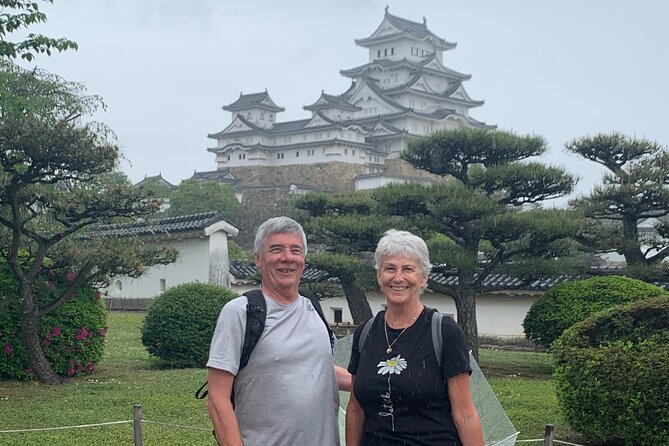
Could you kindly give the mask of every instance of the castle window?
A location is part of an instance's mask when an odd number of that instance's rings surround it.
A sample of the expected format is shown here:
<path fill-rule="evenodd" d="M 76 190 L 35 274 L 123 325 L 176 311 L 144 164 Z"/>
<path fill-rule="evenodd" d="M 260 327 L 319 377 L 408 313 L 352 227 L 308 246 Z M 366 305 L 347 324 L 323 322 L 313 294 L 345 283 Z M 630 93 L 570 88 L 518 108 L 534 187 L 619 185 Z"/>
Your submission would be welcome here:
<path fill-rule="evenodd" d="M 231 157 L 230 155 L 227 155 L 227 161 L 230 161 Z"/>
<path fill-rule="evenodd" d="M 347 155 L 348 153 L 348 151 L 345 147 L 344 152 L 344 154 Z"/>
<path fill-rule="evenodd" d="M 300 153 L 301 152 L 297 151 L 295 156 L 297 157 L 295 158 L 299 157 Z"/>
<path fill-rule="evenodd" d="M 381 57 L 381 50 L 378 50 L 377 55 L 377 57 Z"/>
<path fill-rule="evenodd" d="M 272 122 L 273 122 L 273 114 L 269 114 L 269 121 Z"/>
<path fill-rule="evenodd" d="M 394 52 L 394 47 L 392 47 L 391 50 L 391 55 L 392 55 L 396 54 Z"/>
<path fill-rule="evenodd" d="M 252 114 L 250 111 L 247 115 L 247 119 L 250 119 L 248 120 L 252 119 Z"/>
<path fill-rule="evenodd" d="M 264 113 L 261 112 L 260 115 L 260 119 L 263 120 L 264 120 Z"/>
<path fill-rule="evenodd" d="M 352 154 L 354 157 L 356 153 L 355 150 L 352 150 Z"/>
<path fill-rule="evenodd" d="M 388 54 L 388 49 L 386 49 L 388 48 L 384 49 L 384 56 L 387 56 Z"/>

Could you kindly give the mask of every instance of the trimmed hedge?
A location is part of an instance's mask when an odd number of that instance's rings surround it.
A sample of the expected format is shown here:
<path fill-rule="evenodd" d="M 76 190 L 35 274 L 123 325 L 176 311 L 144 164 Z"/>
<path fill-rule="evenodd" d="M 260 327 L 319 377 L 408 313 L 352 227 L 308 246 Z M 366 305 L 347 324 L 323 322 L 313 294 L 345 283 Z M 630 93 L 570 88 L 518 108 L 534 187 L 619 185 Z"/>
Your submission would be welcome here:
<path fill-rule="evenodd" d="M 208 357 L 210 344 L 220 311 L 225 304 L 238 296 L 235 292 L 221 286 L 198 283 L 187 283 L 170 288 L 157 297 L 148 310 L 142 329 L 142 342 L 150 354 L 162 359 L 176 367 L 205 367 Z"/>
<path fill-rule="evenodd" d="M 660 296 L 613 308 L 593 316 L 569 328 L 553 345 L 555 368 L 554 376 L 558 398 L 568 422 L 575 429 L 598 441 L 605 441 L 609 444 L 630 444 L 645 446 L 664 444 L 669 438 L 669 334 L 669 296 Z"/>
<path fill-rule="evenodd" d="M 621 276 L 607 276 L 581 280 L 569 281 L 560 284 L 548 291 L 531 306 L 523 322 L 523 327 L 527 338 L 544 347 L 549 347 L 568 328 L 574 324 L 583 320 L 597 312 L 619 305 L 665 294 L 663 289 L 639 280 Z"/>
<path fill-rule="evenodd" d="M 42 318 L 39 330 L 43 350 L 55 373 L 63 377 L 71 377 L 92 373 L 103 355 L 106 335 L 108 313 L 96 291 L 91 288 L 82 288 L 62 306 Z M 0 378 L 5 379 L 30 380 L 35 378 L 33 371 L 29 368 L 26 350 L 20 337 L 21 321 L 21 310 L 18 298 L 18 286 L 6 263 L 2 262 L 0 266 Z M 67 279 L 60 280 L 52 271 L 46 270 L 36 283 L 36 297 L 41 304 L 49 302 L 65 285 Z"/>

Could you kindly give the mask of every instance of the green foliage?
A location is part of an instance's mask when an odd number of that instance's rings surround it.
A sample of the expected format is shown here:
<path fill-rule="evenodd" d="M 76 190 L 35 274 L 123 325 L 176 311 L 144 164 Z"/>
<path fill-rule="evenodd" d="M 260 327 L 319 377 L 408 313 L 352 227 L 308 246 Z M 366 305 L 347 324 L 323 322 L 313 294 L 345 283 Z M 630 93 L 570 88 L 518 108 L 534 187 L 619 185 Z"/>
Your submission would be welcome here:
<path fill-rule="evenodd" d="M 618 305 L 665 294 L 664 290 L 656 286 L 631 278 L 619 276 L 609 276 L 563 282 L 548 291 L 531 306 L 523 322 L 523 327 L 527 337 L 538 344 L 549 348 L 553 342 L 560 337 L 565 330 L 578 322 L 582 321 L 597 312 Z"/>
<path fill-rule="evenodd" d="M 243 248 L 238 244 L 232 240 L 228 240 L 228 256 L 230 260 L 248 261 L 252 259 L 253 257 L 251 254 L 244 252 Z"/>
<path fill-rule="evenodd" d="M 235 195 L 234 189 L 228 184 L 220 183 L 213 181 L 203 181 L 191 179 L 182 182 L 172 193 L 170 200 L 170 207 L 168 211 L 170 216 L 175 216 L 195 214 L 204 212 L 217 211 L 221 213 L 226 219 L 231 220 L 237 217 L 240 205 Z"/>
<path fill-rule="evenodd" d="M 658 296 L 611 309 L 595 315 L 569 328 L 554 344 L 555 376 L 558 398 L 568 421 L 575 429 L 598 441 L 606 441 L 643 446 L 654 446 L 669 438 L 669 405 L 666 397 L 669 393 L 669 296 Z"/>
<path fill-rule="evenodd" d="M 173 262 L 176 253 L 167 250 L 152 251 L 136 240 L 121 241 L 103 237 L 91 228 L 97 225 L 146 217 L 156 210 L 156 203 L 134 188 L 118 173 L 119 149 L 113 132 L 104 124 L 87 121 L 87 117 L 103 106 L 100 98 L 86 95 L 83 85 L 69 82 L 41 70 L 25 70 L 0 58 L 0 227 L 2 231 L 0 255 L 6 259 L 22 293 L 11 297 L 20 307 L 22 337 L 25 341 L 30 363 L 37 378 L 43 382 L 55 383 L 60 380 L 46 359 L 36 324 L 26 321 L 40 321 L 66 303 L 77 290 L 106 281 L 113 274 L 139 275 L 146 265 Z M 57 272 L 71 272 L 73 280 L 55 288 L 48 301 L 40 300 L 39 289 L 33 286 L 39 281 L 40 270 L 46 266 Z"/>
<path fill-rule="evenodd" d="M 78 49 L 77 43 L 67 39 L 61 38 L 56 39 L 37 34 L 30 33 L 22 41 L 14 42 L 7 40 L 8 35 L 22 30 L 36 24 L 46 22 L 47 18 L 45 14 L 39 10 L 39 4 L 33 0 L 0 0 L 0 8 L 2 12 L 0 16 L 0 57 L 14 59 L 18 57 L 30 61 L 39 53 L 45 53 L 50 56 L 53 49 L 60 52 L 70 49 Z M 41 0 L 52 4 L 54 0 Z"/>
<path fill-rule="evenodd" d="M 337 277 L 342 282 L 357 282 L 365 289 L 378 289 L 375 272 L 374 268 L 367 262 L 357 257 L 349 255 L 334 253 L 309 253 L 308 258 L 308 262 L 309 266 L 328 272 L 333 277 Z"/>
<path fill-rule="evenodd" d="M 107 313 L 103 303 L 93 289 L 85 287 L 80 289 L 63 305 L 42 319 L 39 328 L 39 338 L 45 355 L 58 375 L 64 377 L 72 377 L 92 373 L 103 355 L 107 328 Z M 22 322 L 20 305 L 15 297 L 19 292 L 17 283 L 5 262 L 0 262 L 0 378 L 5 379 L 29 380 L 36 378 L 29 366 L 26 349 L 20 336 Z M 63 290 L 67 279 L 49 269 L 40 275 L 35 285 L 41 303 L 48 303 Z"/>
<path fill-rule="evenodd" d="M 168 184 L 159 176 L 154 177 L 146 178 L 136 185 L 136 187 L 140 187 L 147 191 L 151 196 L 156 198 L 163 199 L 168 199 L 172 196 L 173 188 Z"/>
<path fill-rule="evenodd" d="M 142 330 L 142 342 L 150 354 L 158 357 L 177 367 L 205 367 L 208 358 L 209 348 L 219 313 L 224 305 L 238 295 L 225 287 L 199 283 L 187 283 L 170 288 L 157 297 L 149 308 Z"/>
<path fill-rule="evenodd" d="M 661 263 L 669 251 L 666 237 L 660 238 L 668 233 L 662 224 L 658 229 L 658 236 L 648 238 L 639 234 L 638 225 L 644 218 L 669 216 L 669 153 L 665 147 L 656 142 L 644 139 L 627 137 L 619 133 L 611 133 L 582 138 L 568 143 L 565 148 L 607 168 L 608 172 L 601 185 L 597 185 L 589 195 L 572 201 L 571 205 L 590 218 L 608 223 L 605 227 L 611 235 L 603 239 L 594 247 L 600 250 L 616 251 L 624 255 L 627 265 L 631 269 L 626 273 L 641 278 L 661 277 L 664 281 L 669 275 Z M 646 267 L 653 267 L 657 270 L 653 272 Z M 652 246 L 653 250 L 645 249 Z"/>

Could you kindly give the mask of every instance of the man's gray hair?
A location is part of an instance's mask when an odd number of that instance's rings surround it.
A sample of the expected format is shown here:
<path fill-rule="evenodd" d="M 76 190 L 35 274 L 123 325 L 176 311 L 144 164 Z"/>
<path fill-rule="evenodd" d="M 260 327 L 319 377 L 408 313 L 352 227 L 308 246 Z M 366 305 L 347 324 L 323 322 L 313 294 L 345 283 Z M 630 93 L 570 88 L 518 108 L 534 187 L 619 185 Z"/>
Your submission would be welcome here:
<path fill-rule="evenodd" d="M 264 244 L 271 235 L 279 233 L 286 234 L 291 234 L 296 233 L 301 236 L 304 250 L 305 257 L 307 253 L 307 242 L 305 233 L 301 225 L 296 221 L 290 218 L 283 216 L 268 219 L 258 227 L 254 243 L 254 253 L 259 254 Z"/>
<path fill-rule="evenodd" d="M 429 259 L 429 251 L 425 241 L 421 238 L 409 232 L 392 229 L 385 232 L 383 236 L 378 243 L 375 253 L 375 267 L 378 271 L 381 265 L 383 257 L 388 256 L 398 255 L 417 260 L 421 270 L 424 274 L 429 275 L 432 266 Z"/>

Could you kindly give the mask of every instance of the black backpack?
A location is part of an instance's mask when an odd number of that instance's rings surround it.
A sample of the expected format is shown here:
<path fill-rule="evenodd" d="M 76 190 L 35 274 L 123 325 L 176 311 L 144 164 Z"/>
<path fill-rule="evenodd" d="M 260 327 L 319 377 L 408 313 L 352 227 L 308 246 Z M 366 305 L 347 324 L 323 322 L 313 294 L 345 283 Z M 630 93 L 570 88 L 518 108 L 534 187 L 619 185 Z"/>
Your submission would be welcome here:
<path fill-rule="evenodd" d="M 264 329 L 267 310 L 264 297 L 260 289 L 254 289 L 244 293 L 248 300 L 246 325 L 243 344 L 241 353 L 239 370 L 245 367 L 248 363 L 251 354 L 258 342 Z M 327 328 L 330 339 L 331 349 L 334 345 L 335 337 L 327 321 L 320 305 L 318 297 L 310 291 L 299 290 L 299 294 L 307 298 L 315 309 Z M 208 395 L 207 386 L 207 381 L 195 392 L 196 399 L 203 399 Z"/>

